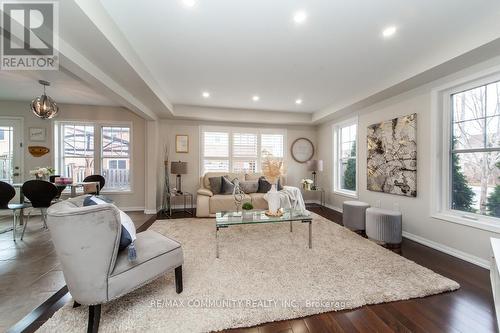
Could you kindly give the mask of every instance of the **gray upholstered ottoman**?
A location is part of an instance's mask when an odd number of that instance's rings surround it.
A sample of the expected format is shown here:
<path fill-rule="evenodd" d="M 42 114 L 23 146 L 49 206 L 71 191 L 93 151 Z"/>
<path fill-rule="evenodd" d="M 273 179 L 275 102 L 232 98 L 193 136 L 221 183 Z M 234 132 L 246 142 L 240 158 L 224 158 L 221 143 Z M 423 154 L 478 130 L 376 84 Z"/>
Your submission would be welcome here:
<path fill-rule="evenodd" d="M 402 238 L 402 216 L 401 212 L 378 208 L 368 208 L 366 211 L 366 233 L 367 237 L 373 240 L 391 245 L 401 244 Z"/>
<path fill-rule="evenodd" d="M 365 212 L 370 206 L 369 204 L 364 202 L 358 201 L 345 201 L 343 204 L 343 225 L 351 230 L 358 231 L 365 230 Z"/>

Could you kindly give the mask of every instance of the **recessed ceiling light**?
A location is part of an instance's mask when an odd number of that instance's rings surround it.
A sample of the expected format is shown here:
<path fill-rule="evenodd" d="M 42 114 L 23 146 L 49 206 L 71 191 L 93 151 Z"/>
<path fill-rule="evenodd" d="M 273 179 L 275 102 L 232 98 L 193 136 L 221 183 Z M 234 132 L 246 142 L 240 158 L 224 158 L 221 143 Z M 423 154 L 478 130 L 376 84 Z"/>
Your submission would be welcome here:
<path fill-rule="evenodd" d="M 307 13 L 304 11 L 298 11 L 294 13 L 293 20 L 297 23 L 299 24 L 305 22 L 307 18 Z"/>
<path fill-rule="evenodd" d="M 205 91 L 205 92 L 202 93 L 202 96 L 205 98 L 209 98 L 210 97 L 210 93 Z"/>
<path fill-rule="evenodd" d="M 187 7 L 191 8 L 195 6 L 196 4 L 196 0 L 182 0 L 182 3 Z"/>
<path fill-rule="evenodd" d="M 252 98 L 253 101 L 256 102 L 260 100 L 260 97 L 258 95 L 254 95 Z"/>
<path fill-rule="evenodd" d="M 396 26 L 388 26 L 390 27 L 386 27 L 382 32 L 382 34 L 384 38 L 388 38 L 392 36 L 396 33 L 397 29 Z"/>
<path fill-rule="evenodd" d="M 303 101 L 302 99 L 298 99 L 294 102 L 298 105 L 301 105 Z"/>

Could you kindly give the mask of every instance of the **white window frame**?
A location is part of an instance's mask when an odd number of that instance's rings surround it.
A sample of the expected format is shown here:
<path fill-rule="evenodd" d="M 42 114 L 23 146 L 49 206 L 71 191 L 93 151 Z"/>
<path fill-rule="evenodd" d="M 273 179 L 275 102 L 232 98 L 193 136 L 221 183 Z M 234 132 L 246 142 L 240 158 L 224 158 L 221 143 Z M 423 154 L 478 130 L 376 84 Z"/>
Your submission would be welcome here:
<path fill-rule="evenodd" d="M 236 127 L 214 126 L 200 126 L 199 130 L 200 146 L 200 176 L 205 175 L 204 164 L 204 159 L 223 160 L 229 160 L 228 166 L 229 170 L 226 172 L 233 173 L 233 161 L 240 160 L 248 160 L 248 158 L 233 157 L 233 133 L 251 133 L 257 135 L 257 159 L 256 172 L 261 172 L 262 158 L 263 160 L 261 149 L 261 134 L 279 134 L 283 135 L 283 155 L 282 159 L 286 161 L 287 155 L 287 151 L 286 147 L 287 139 L 287 129 L 271 128 L 258 128 Z M 228 157 L 223 158 L 213 157 L 204 157 L 204 132 L 221 132 L 228 133 L 229 138 Z"/>
<path fill-rule="evenodd" d="M 67 124 L 94 126 L 94 174 L 98 173 L 102 173 L 102 127 L 130 127 L 130 150 L 129 154 L 130 164 L 130 170 L 129 174 L 130 180 L 130 188 L 127 190 L 104 188 L 100 193 L 119 194 L 133 194 L 134 184 L 133 180 L 134 176 L 133 170 L 134 166 L 133 159 L 133 123 L 128 121 L 93 121 L 71 120 L 66 120 L 62 121 L 54 121 L 53 152 L 54 150 L 54 165 L 57 172 L 60 172 L 62 165 L 62 143 L 60 139 L 62 136 L 62 125 Z"/>
<path fill-rule="evenodd" d="M 463 78 L 433 89 L 431 93 L 431 118 L 432 116 L 431 129 L 432 134 L 431 141 L 431 161 L 432 165 L 431 178 L 431 217 L 441 220 L 489 231 L 500 233 L 500 218 L 485 216 L 480 214 L 451 210 L 451 144 L 452 130 L 451 126 L 452 112 L 452 106 L 451 101 L 452 95 L 461 92 L 494 82 L 500 81 L 500 66 L 495 67 Z"/>
<path fill-rule="evenodd" d="M 333 143 L 333 178 L 332 176 L 333 182 L 332 186 L 333 190 L 333 193 L 347 197 L 352 198 L 358 198 L 359 180 L 359 165 L 358 161 L 359 153 L 359 130 L 358 117 L 354 117 L 333 125 L 332 127 Z M 355 140 L 356 144 L 356 190 L 352 191 L 341 188 L 340 183 L 341 178 L 339 165 L 341 162 L 340 154 L 341 150 L 340 129 L 346 127 L 351 126 L 356 124 L 356 136 Z"/>

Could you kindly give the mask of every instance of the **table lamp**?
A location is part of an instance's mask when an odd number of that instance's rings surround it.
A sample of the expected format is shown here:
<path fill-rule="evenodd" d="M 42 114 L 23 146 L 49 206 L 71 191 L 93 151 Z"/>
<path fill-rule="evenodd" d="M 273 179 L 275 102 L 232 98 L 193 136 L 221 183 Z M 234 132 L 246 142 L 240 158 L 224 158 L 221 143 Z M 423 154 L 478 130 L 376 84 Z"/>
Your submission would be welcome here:
<path fill-rule="evenodd" d="M 307 167 L 308 171 L 312 171 L 313 179 L 313 184 L 312 189 L 315 190 L 317 189 L 316 178 L 316 172 L 322 172 L 323 170 L 323 160 L 311 160 L 307 162 Z"/>
<path fill-rule="evenodd" d="M 176 181 L 177 193 L 182 194 L 181 187 L 181 175 L 183 174 L 187 174 L 187 162 L 183 162 L 179 161 L 177 162 L 171 162 L 171 174 L 176 174 Z"/>

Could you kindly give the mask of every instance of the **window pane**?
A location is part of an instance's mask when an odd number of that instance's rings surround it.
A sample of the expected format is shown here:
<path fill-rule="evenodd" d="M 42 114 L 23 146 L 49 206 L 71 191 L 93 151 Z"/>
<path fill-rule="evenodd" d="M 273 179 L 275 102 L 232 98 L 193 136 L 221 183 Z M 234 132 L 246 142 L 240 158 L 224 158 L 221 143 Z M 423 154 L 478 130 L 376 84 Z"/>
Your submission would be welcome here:
<path fill-rule="evenodd" d="M 500 147 L 500 117 L 498 116 L 494 116 L 496 117 L 491 117 L 487 118 L 487 147 L 489 148 L 496 147 Z"/>
<path fill-rule="evenodd" d="M 130 162 L 129 158 L 123 159 L 103 158 L 102 163 L 103 172 L 102 174 L 106 180 L 106 185 L 105 189 L 120 190 L 130 190 Z"/>
<path fill-rule="evenodd" d="M 355 191 L 356 189 L 356 160 L 352 158 L 347 159 L 341 159 L 339 166 L 340 188 L 344 190 Z"/>
<path fill-rule="evenodd" d="M 233 172 L 240 173 L 251 173 L 256 172 L 257 167 L 256 169 L 257 161 L 255 160 L 237 160 L 233 161 Z"/>
<path fill-rule="evenodd" d="M 229 137 L 228 133 L 222 132 L 204 132 L 204 157 L 229 157 Z"/>
<path fill-rule="evenodd" d="M 337 183 L 340 190 L 356 191 L 356 143 L 357 127 L 356 123 L 351 125 L 345 126 L 338 129 L 339 150 L 337 158 L 338 159 L 337 172 L 337 176 L 338 178 Z"/>
<path fill-rule="evenodd" d="M 64 142 L 63 147 L 63 152 L 64 156 L 83 157 L 85 156 L 92 157 L 94 156 L 94 129 L 93 125 L 76 125 L 65 124 L 63 127 Z"/>
<path fill-rule="evenodd" d="M 102 151 L 103 157 L 130 157 L 130 127 L 114 127 L 102 127 Z"/>
<path fill-rule="evenodd" d="M 63 170 L 59 172 L 66 177 L 72 178 L 74 182 L 81 182 L 87 176 L 94 174 L 94 157 L 63 157 Z"/>
<path fill-rule="evenodd" d="M 283 142 L 285 137 L 281 134 L 261 134 L 261 147 L 262 157 L 264 158 L 271 155 L 274 157 L 282 158 L 284 155 L 284 150 L 283 148 L 284 146 Z"/>
<path fill-rule="evenodd" d="M 229 171 L 229 161 L 227 160 L 204 160 L 204 172 L 219 171 Z"/>
<path fill-rule="evenodd" d="M 13 127 L 7 126 L 9 127 L 5 126 L 0 128 L 0 132 L 3 136 L 0 139 L 0 181 L 4 181 L 8 182 L 12 181 L 12 176 L 13 170 L 12 166 L 13 152 Z"/>
<path fill-rule="evenodd" d="M 479 120 L 474 120 L 455 123 L 453 127 L 453 137 L 455 138 L 453 147 L 456 149 L 465 149 L 480 148 L 484 148 L 484 142 L 485 122 L 484 118 Z"/>
<path fill-rule="evenodd" d="M 257 135 L 250 133 L 233 133 L 233 157 L 257 157 Z"/>
<path fill-rule="evenodd" d="M 452 154 L 452 187 L 451 191 L 452 195 L 451 208 L 457 210 L 495 216 L 500 217 L 500 184 L 499 180 L 500 174 L 500 152 L 479 153 L 462 153 Z"/>
<path fill-rule="evenodd" d="M 481 87 L 476 88 L 452 95 L 453 115 L 453 121 L 456 122 L 475 119 L 481 118 L 485 116 L 485 105 L 486 92 L 485 85 Z"/>

